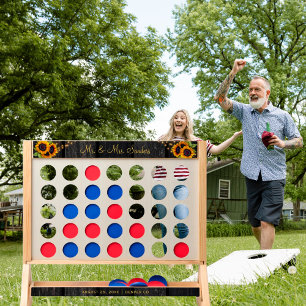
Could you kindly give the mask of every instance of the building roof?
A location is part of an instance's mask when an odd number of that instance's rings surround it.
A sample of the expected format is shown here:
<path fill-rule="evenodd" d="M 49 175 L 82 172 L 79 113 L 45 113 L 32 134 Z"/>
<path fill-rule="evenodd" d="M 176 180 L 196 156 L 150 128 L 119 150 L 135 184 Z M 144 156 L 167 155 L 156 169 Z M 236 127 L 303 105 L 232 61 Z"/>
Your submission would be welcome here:
<path fill-rule="evenodd" d="M 6 196 L 15 195 L 23 194 L 23 188 L 19 188 L 21 189 L 17 189 L 3 194 Z"/>
<path fill-rule="evenodd" d="M 288 200 L 286 200 L 285 199 L 284 204 L 282 209 L 285 210 L 293 210 L 293 203 Z M 300 210 L 306 210 L 306 202 L 300 202 Z"/>
<path fill-rule="evenodd" d="M 208 162 L 207 167 L 207 174 L 218 170 L 224 167 L 226 167 L 235 163 L 236 162 L 230 159 L 225 159 L 227 160 L 214 161 Z"/>

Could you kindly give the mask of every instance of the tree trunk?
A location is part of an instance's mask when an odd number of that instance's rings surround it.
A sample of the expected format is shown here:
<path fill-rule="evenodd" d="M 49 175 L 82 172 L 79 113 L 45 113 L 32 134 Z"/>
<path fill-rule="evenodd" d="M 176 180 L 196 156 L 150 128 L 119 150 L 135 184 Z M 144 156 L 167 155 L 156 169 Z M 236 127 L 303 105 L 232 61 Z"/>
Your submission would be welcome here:
<path fill-rule="evenodd" d="M 294 203 L 293 201 L 293 221 L 300 221 L 300 200 L 298 197 Z"/>

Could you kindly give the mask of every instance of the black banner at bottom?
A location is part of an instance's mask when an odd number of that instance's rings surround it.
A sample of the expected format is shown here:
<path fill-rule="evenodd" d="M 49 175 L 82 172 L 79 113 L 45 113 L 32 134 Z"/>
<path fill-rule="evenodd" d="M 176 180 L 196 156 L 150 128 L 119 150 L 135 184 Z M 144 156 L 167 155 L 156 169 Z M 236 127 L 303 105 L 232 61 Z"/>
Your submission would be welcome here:
<path fill-rule="evenodd" d="M 31 295 L 34 296 L 199 296 L 199 288 L 193 287 L 31 287 Z"/>

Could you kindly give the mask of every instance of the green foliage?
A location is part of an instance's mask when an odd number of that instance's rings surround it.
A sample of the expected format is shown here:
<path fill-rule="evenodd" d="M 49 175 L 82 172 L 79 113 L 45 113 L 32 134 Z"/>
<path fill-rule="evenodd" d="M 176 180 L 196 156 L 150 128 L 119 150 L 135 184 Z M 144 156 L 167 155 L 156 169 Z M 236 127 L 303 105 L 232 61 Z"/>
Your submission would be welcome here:
<path fill-rule="evenodd" d="M 16 186 L 20 186 L 23 178 L 22 175 L 22 164 L 23 158 L 21 145 L 13 141 L 1 142 L 0 140 L 1 146 L 3 143 L 3 147 L 5 147 L 5 151 L 0 149 L 0 186 L 11 186 L 12 190 L 17 189 Z M 1 117 L 1 111 L 0 114 Z"/>
<path fill-rule="evenodd" d="M 300 200 L 306 199 L 306 182 L 303 178 L 305 174 L 306 170 L 306 152 L 304 148 L 304 150 L 297 149 L 291 151 L 287 153 L 287 179 L 285 189 L 286 195 L 294 202 L 299 199 Z M 300 128 L 300 132 L 305 142 L 306 138 L 306 125 Z"/>
<path fill-rule="evenodd" d="M 65 179 L 69 181 L 75 180 L 78 176 L 78 169 L 74 166 L 72 165 L 68 165 L 63 169 L 62 174 Z"/>
<path fill-rule="evenodd" d="M 217 145 L 221 143 L 232 136 L 235 131 L 241 130 L 241 122 L 227 114 L 224 119 L 220 119 L 217 123 L 213 118 L 205 118 L 198 119 L 194 121 L 195 123 L 194 127 L 197 135 L 203 139 L 209 139 L 212 143 Z M 239 161 L 241 160 L 243 144 L 243 137 L 240 135 L 230 147 L 220 154 L 224 159 L 228 158 Z"/>
<path fill-rule="evenodd" d="M 121 177 L 122 173 L 122 171 L 120 167 L 116 165 L 111 165 L 107 170 L 107 174 L 108 178 L 115 181 L 119 179 Z"/>
<path fill-rule="evenodd" d="M 0 72 L 0 145 L 5 151 L 0 153 L 1 183 L 5 185 L 22 181 L 21 168 L 22 164 L 20 142 L 24 139 L 39 139 L 43 137 L 51 139 L 124 139 L 145 137 L 143 130 L 144 124 L 154 117 L 153 110 L 156 105 L 161 108 L 167 104 L 168 90 L 171 85 L 168 77 L 169 71 L 161 59 L 165 47 L 155 30 L 150 27 L 145 35 L 138 34 L 133 24 L 135 17 L 124 12 L 126 4 L 124 0 L 81 0 L 69 1 L 6 0 L 1 4 L 0 17 Z"/>
<path fill-rule="evenodd" d="M 6 237 L 7 241 L 22 241 L 23 237 L 23 232 L 21 231 L 7 231 L 6 233 Z M 0 230 L 0 240 L 3 240 L 4 235 L 4 231 L 2 230 Z M 4 225 L 1 221 L 0 226 L 0 228 L 3 229 L 2 226 L 4 227 Z"/>
<path fill-rule="evenodd" d="M 129 193 L 132 199 L 137 200 L 138 200 L 142 199 L 145 193 L 145 192 L 144 188 L 140 185 L 134 185 L 130 188 Z"/>
<path fill-rule="evenodd" d="M 143 178 L 144 174 L 144 170 L 142 166 L 138 165 L 135 165 L 130 168 L 129 173 L 130 177 L 134 180 L 141 180 Z"/>
<path fill-rule="evenodd" d="M 283 219 L 283 220 L 277 228 L 276 226 L 276 231 L 284 231 L 301 230 L 306 230 L 306 220 L 302 220 L 297 222 L 295 222 L 291 220 Z"/>
<path fill-rule="evenodd" d="M 51 219 L 55 216 L 56 212 L 54 206 L 51 205 L 53 204 L 47 204 L 43 205 L 40 211 L 41 214 L 43 218 L 47 219 Z"/>
<path fill-rule="evenodd" d="M 252 232 L 251 226 L 248 224 L 237 224 L 217 223 L 207 223 L 207 237 L 227 237 L 244 236 L 248 236 L 253 235 Z"/>
<path fill-rule="evenodd" d="M 246 58 L 248 62 L 243 72 L 237 75 L 231 88 L 231 95 L 241 100 L 247 96 L 247 89 L 251 76 L 258 74 L 270 79 L 272 84 L 271 100 L 282 109 L 287 109 L 289 113 L 296 112 L 300 109 L 304 98 L 305 59 L 304 55 L 305 33 L 305 2 L 296 0 L 272 1 L 259 1 L 243 0 L 231 1 L 213 0 L 207 1 L 189 0 L 185 6 L 176 8 L 174 15 L 176 21 L 174 33 L 169 34 L 170 44 L 177 57 L 178 64 L 183 65 L 185 71 L 189 71 L 193 68 L 198 69 L 194 81 L 195 85 L 199 86 L 199 94 L 202 105 L 202 110 L 207 110 L 210 106 L 214 107 L 215 102 L 212 98 L 215 91 L 231 69 L 235 58 Z M 241 97 L 237 97 L 239 91 Z"/>
<path fill-rule="evenodd" d="M 225 223 L 207 223 L 207 237 L 230 237 L 249 236 L 253 235 L 252 230 L 250 224 L 244 223 L 231 224 Z M 291 220 L 284 219 L 276 229 L 277 232 L 282 231 L 302 230 L 306 230 L 306 222 L 304 221 L 294 222 Z"/>
<path fill-rule="evenodd" d="M 44 180 L 48 180 L 48 181 L 53 179 L 55 177 L 56 173 L 56 171 L 54 167 L 50 165 L 45 165 L 47 166 L 42 167 L 40 171 L 40 175 Z"/>

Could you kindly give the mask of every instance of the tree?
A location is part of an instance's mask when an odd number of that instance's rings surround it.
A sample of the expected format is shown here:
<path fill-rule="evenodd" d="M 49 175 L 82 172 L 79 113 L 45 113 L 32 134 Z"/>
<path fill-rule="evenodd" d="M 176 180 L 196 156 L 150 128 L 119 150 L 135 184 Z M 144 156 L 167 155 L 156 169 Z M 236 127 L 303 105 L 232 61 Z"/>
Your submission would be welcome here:
<path fill-rule="evenodd" d="M 145 123 L 154 117 L 153 109 L 156 105 L 161 108 L 167 103 L 168 89 L 171 84 L 168 77 L 170 71 L 160 59 L 165 48 L 155 30 L 150 27 L 144 36 L 139 35 L 133 25 L 134 17 L 124 12 L 125 0 L 50 0 L 46 1 L 30 0 L 5 0 L 1 2 L 0 13 L 0 145 L 3 149 L 0 153 L 0 184 L 16 184 L 21 182 L 21 152 L 20 144 L 23 139 L 39 139 L 43 137 L 57 139 L 93 139 L 144 137 L 143 128 Z"/>
<path fill-rule="evenodd" d="M 201 103 L 200 114 L 211 121 L 211 117 L 202 114 L 219 107 L 213 97 L 219 85 L 229 73 L 236 58 L 242 58 L 247 60 L 247 65 L 242 72 L 236 76 L 230 90 L 230 96 L 241 102 L 246 102 L 248 94 L 248 84 L 252 76 L 257 74 L 265 77 L 271 81 L 272 90 L 270 98 L 274 105 L 289 112 L 297 121 L 299 128 L 305 123 L 305 72 L 305 2 L 296 0 L 267 0 L 263 1 L 239 0 L 234 1 L 220 0 L 188 0 L 185 6 L 176 8 L 174 14 L 176 22 L 174 32 L 168 35 L 170 47 L 176 55 L 178 64 L 183 66 L 183 70 L 188 72 L 195 68 L 196 72 L 193 82 L 199 88 L 198 92 Z M 219 143 L 222 134 L 212 134 L 212 131 L 220 131 L 219 126 L 223 126 L 225 133 L 233 133 L 233 127 L 238 128 L 240 127 L 236 119 L 223 112 L 221 120 L 215 128 L 210 125 L 211 130 L 204 133 L 211 133 L 210 139 Z M 302 149 L 297 149 L 290 153 L 287 158 L 292 163 L 301 164 L 302 170 L 290 172 L 289 179 L 297 186 L 305 174 L 305 160 L 302 156 Z M 200 121 L 195 125 L 199 135 L 204 132 L 202 127 L 210 124 Z"/>
<path fill-rule="evenodd" d="M 290 152 L 287 157 L 287 174 L 288 172 L 287 179 L 285 189 L 286 196 L 292 200 L 293 206 L 293 221 L 300 221 L 300 204 L 306 197 L 306 182 L 304 178 L 306 170 L 306 150 L 298 151 L 300 150 L 295 150 Z M 306 139 L 306 126 L 301 127 L 301 134 L 304 140 Z M 298 162 L 294 160 L 297 153 L 299 155 Z"/>
<path fill-rule="evenodd" d="M 177 63 L 183 65 L 185 71 L 190 71 L 191 67 L 198 69 L 193 83 L 198 86 L 203 110 L 215 103 L 212 98 L 214 93 L 213 88 L 217 88 L 231 69 L 235 58 L 243 58 L 248 60 L 248 64 L 242 73 L 237 75 L 231 88 L 231 94 L 236 97 L 239 92 L 243 91 L 242 97 L 246 96 L 248 84 L 252 74 L 259 74 L 270 79 L 272 84 L 271 100 L 280 108 L 288 110 L 290 114 L 297 111 L 305 99 L 304 71 L 305 63 L 305 17 L 304 13 L 305 3 L 293 0 L 273 1 L 261 1 L 239 0 L 234 1 L 218 0 L 188 0 L 187 5 L 182 8 L 177 8 L 174 13 L 176 21 L 174 34 L 170 35 L 170 41 L 177 58 Z"/>

